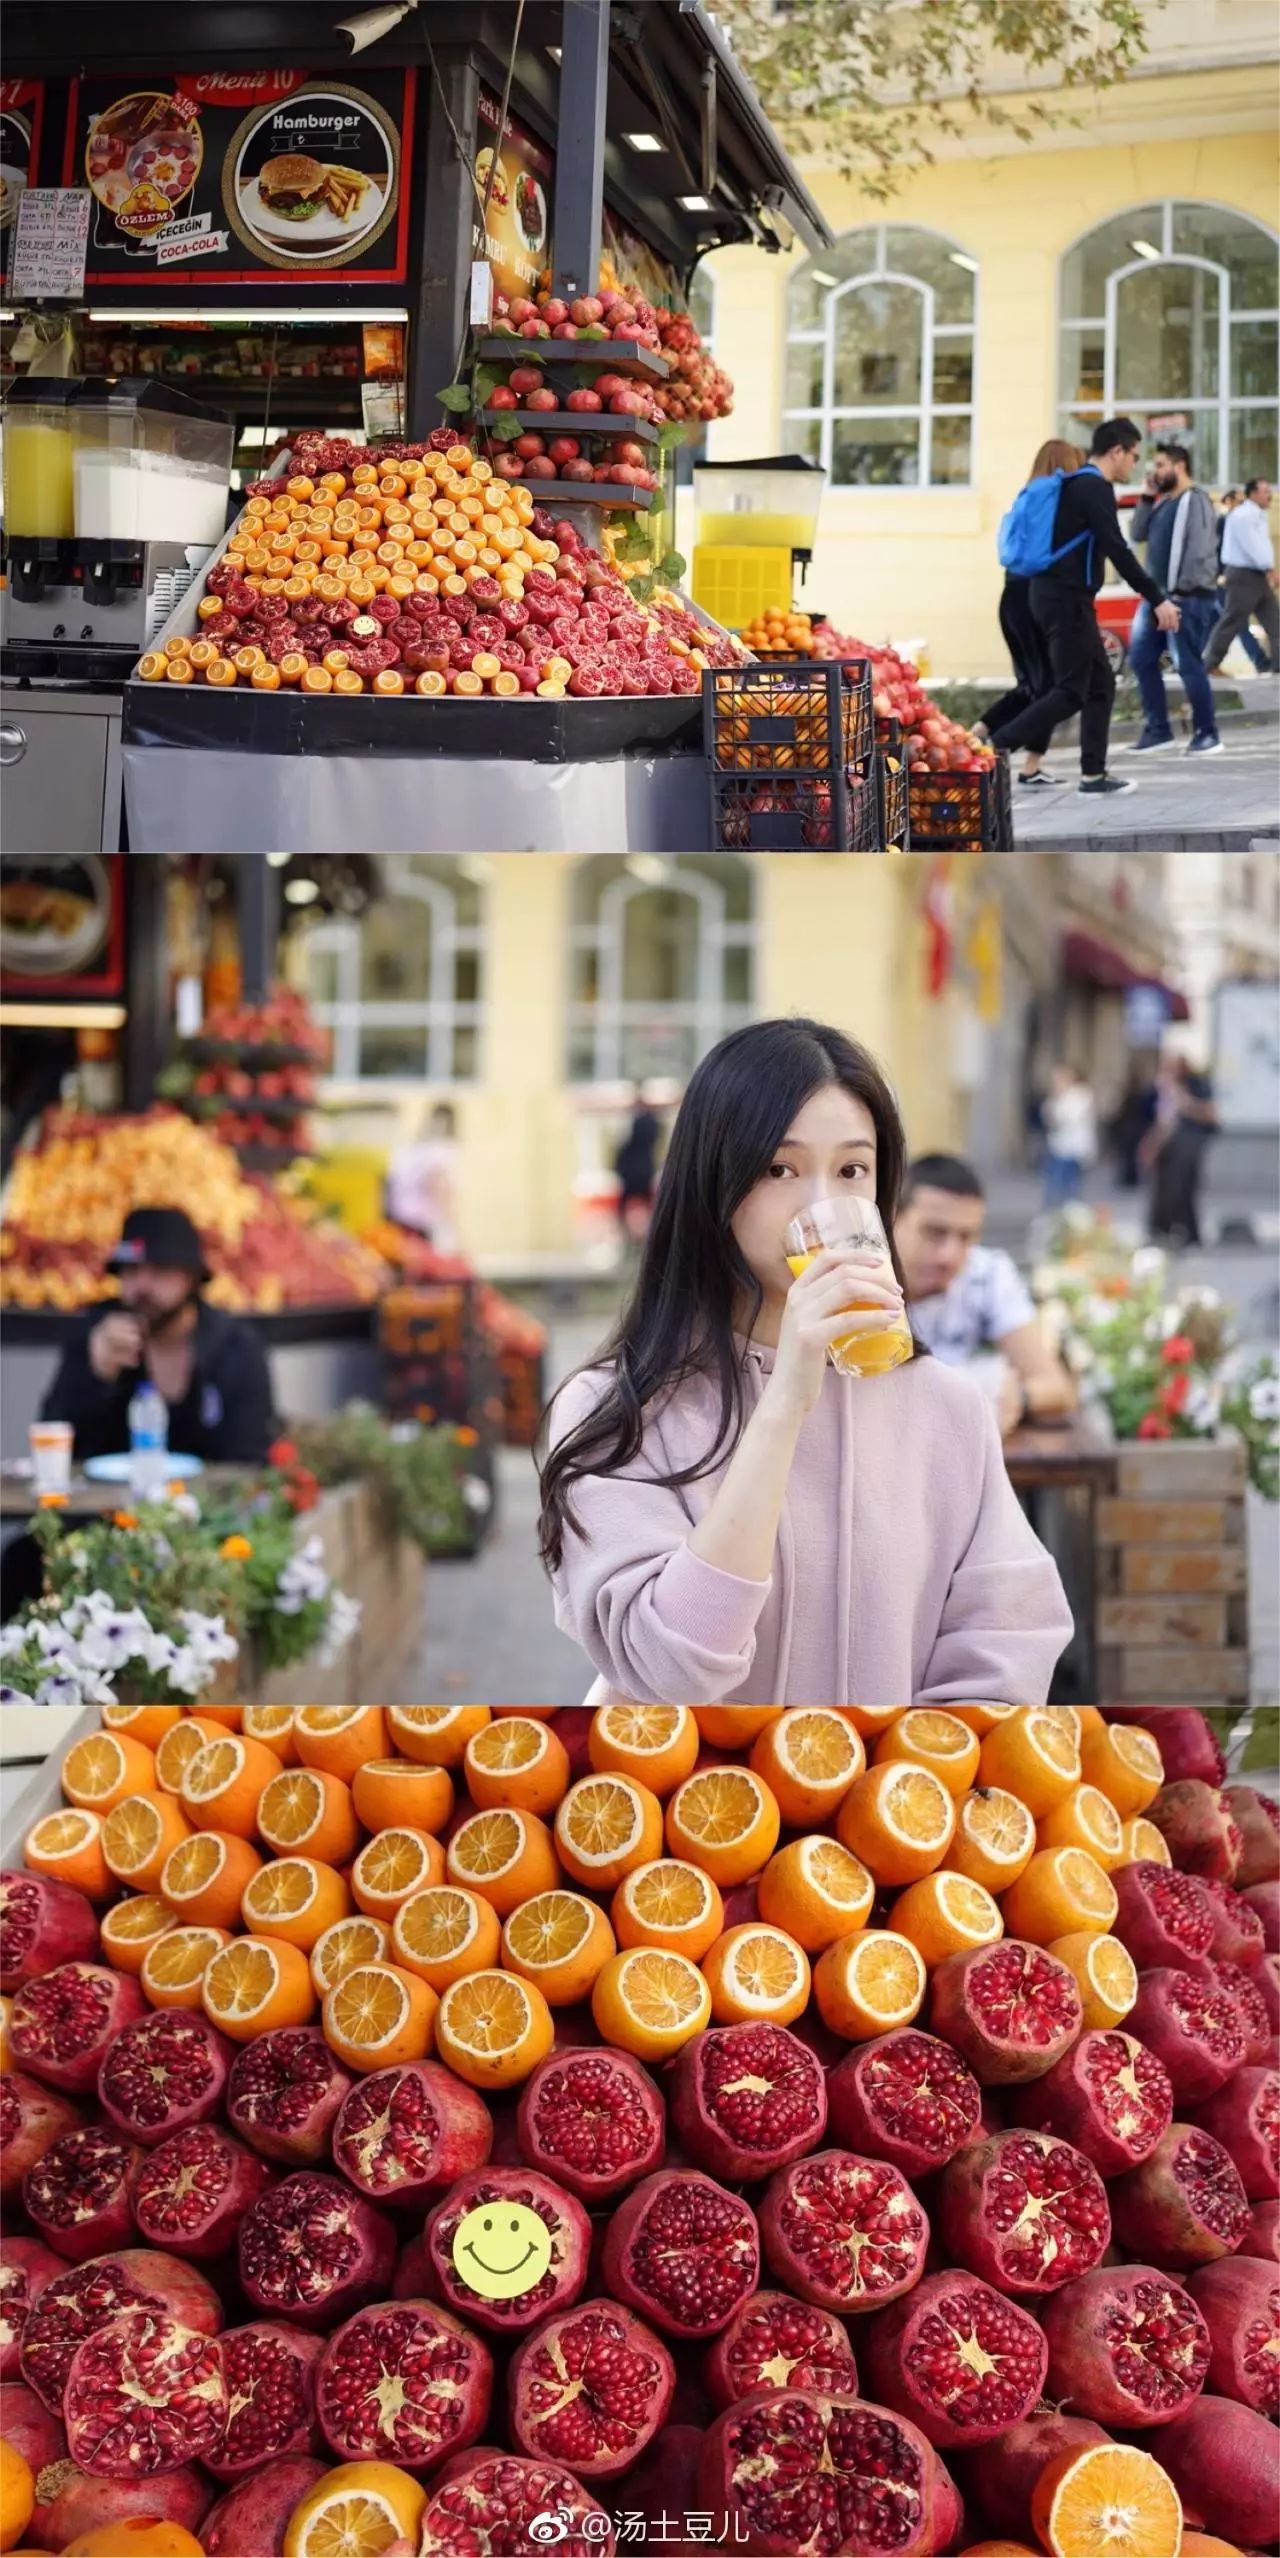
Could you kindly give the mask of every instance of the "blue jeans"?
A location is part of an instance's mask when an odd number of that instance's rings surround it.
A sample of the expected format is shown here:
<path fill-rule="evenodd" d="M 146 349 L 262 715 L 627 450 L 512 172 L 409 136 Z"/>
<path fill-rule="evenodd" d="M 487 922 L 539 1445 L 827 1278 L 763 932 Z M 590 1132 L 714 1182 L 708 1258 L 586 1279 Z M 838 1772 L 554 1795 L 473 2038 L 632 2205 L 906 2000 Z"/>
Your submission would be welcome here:
<path fill-rule="evenodd" d="M 1044 1161 L 1045 1207 L 1053 1210 L 1081 1196 L 1083 1165 L 1078 1159 L 1049 1153 Z"/>
<path fill-rule="evenodd" d="M 1166 634 L 1158 628 L 1152 608 L 1145 601 L 1140 604 L 1130 637 L 1129 656 L 1142 698 L 1146 731 L 1163 738 L 1172 735 L 1159 663 L 1167 649 L 1181 679 L 1192 715 L 1194 735 L 1216 735 L 1216 717 L 1211 686 L 1203 664 L 1204 651 L 1220 616 L 1217 597 L 1195 595 L 1181 599 L 1181 624 L 1177 635 Z"/>

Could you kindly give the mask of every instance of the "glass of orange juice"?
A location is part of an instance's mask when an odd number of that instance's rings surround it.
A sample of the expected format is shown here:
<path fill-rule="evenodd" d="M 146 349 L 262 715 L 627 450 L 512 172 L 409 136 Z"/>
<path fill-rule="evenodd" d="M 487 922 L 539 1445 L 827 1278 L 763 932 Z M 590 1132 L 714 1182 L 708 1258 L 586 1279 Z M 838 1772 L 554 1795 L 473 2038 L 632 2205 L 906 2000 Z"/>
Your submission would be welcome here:
<path fill-rule="evenodd" d="M 786 1256 L 789 1269 L 797 1277 L 821 1249 L 852 1249 L 869 1254 L 884 1264 L 885 1277 L 891 1281 L 894 1276 L 885 1229 L 875 1204 L 867 1199 L 851 1197 L 817 1200 L 791 1221 L 786 1234 Z M 885 1329 L 872 1332 L 853 1330 L 830 1345 L 828 1356 L 839 1372 L 852 1376 L 882 1375 L 913 1358 L 915 1345 L 905 1313 L 899 1321 Z M 882 1312 L 882 1308 L 852 1296 L 849 1312 Z"/>

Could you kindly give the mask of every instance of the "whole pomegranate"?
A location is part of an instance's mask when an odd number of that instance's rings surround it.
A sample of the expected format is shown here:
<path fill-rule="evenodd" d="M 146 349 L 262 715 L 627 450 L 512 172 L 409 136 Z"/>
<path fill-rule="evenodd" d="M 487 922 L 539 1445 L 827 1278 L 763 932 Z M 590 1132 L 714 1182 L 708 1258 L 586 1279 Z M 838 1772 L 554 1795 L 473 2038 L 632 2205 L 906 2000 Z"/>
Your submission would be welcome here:
<path fill-rule="evenodd" d="M 1240 1890 L 1280 1877 L 1280 1809 L 1251 1787 L 1237 1784 L 1223 1788 L 1224 1801 L 1240 1832 L 1242 1849 L 1235 1880 Z"/>
<path fill-rule="evenodd" d="M 930 2021 L 934 2031 L 958 2051 L 983 2086 L 1014 2084 L 1045 2074 L 1077 2038 L 1082 2024 L 1081 1996 L 1070 1970 L 1047 1950 L 1013 1938 L 948 1958 L 933 1972 Z"/>
<path fill-rule="evenodd" d="M 98 2072 L 98 2096 L 104 2112 L 120 2133 L 150 2149 L 188 2125 L 205 2121 L 220 2109 L 232 2055 L 232 2046 L 199 2014 L 174 2009 L 153 2011 L 115 2035 Z"/>
<path fill-rule="evenodd" d="M 1118 1904 L 1113 1930 L 1140 1968 L 1171 1967 L 1196 1970 L 1202 1958 L 1208 1955 L 1214 1932 L 1214 1903 L 1198 1878 L 1151 1860 L 1140 1859 L 1117 1870 L 1112 1877 Z"/>
<path fill-rule="evenodd" d="M 244 2217 L 239 2234 L 239 2273 L 244 2293 L 257 2309 L 307 2329 L 326 2327 L 385 2290 L 394 2263 L 396 2243 L 391 2221 L 338 2178 L 301 2170 L 263 2192 Z"/>
<path fill-rule="evenodd" d="M 54 2461 L 66 2459 L 65 2435 L 60 2422 L 44 2405 L 34 2392 L 19 2380 L 0 2381 L 0 2438 L 20 2452 L 33 2472 L 37 2473 Z"/>
<path fill-rule="evenodd" d="M 1015 2120 L 1026 2128 L 1047 2131 L 1071 2143 L 1089 2159 L 1103 2178 L 1121 2173 L 1150 2155 L 1172 2120 L 1173 2093 L 1163 2064 L 1128 2032 L 1086 2031 L 1048 2073 L 1014 2095 L 1011 2108 Z"/>
<path fill-rule="evenodd" d="M 886 2163 L 830 2148 L 793 2163 L 773 2176 L 760 2204 L 761 2243 L 771 2272 L 795 2297 L 847 2315 L 874 2310 L 911 2288 L 923 2274 L 930 2223 L 900 2171 Z"/>
<path fill-rule="evenodd" d="M 1104 2186 L 1096 2167 L 1071 2143 L 1034 2131 L 1011 2130 L 965 2147 L 944 2169 L 939 2182 L 937 2211 L 940 2234 L 951 2259 L 1006 2291 L 1041 2294 L 1049 2292 L 1096 2267 L 1110 2241 L 1110 2215 Z"/>
<path fill-rule="evenodd" d="M 607 2512 L 569 2470 L 495 2450 L 462 2462 L 433 2486 L 422 2516 L 418 2558 L 457 2558 L 464 2552 L 522 2552 L 541 2538 L 530 2529 L 542 2516 L 553 2515 L 561 2526 L 554 2542 L 560 2558 L 613 2558 L 617 2541 Z"/>
<path fill-rule="evenodd" d="M 659 2164 L 664 2152 L 666 2111 L 662 2095 L 644 2065 L 626 2053 L 604 2047 L 577 2051 L 556 2050 L 537 2066 L 521 2091 L 517 2119 L 517 2139 L 521 2157 L 589 2205 L 605 2205 Z"/>
<path fill-rule="evenodd" d="M 927 2275 L 913 2291 L 870 2320 L 860 2352 L 863 2374 L 880 2399 L 909 2417 L 938 2449 L 991 2442 L 1030 2413 L 1043 2389 L 1047 2358 L 1046 2339 L 1030 2314 L 977 2278 L 956 2270 Z"/>
<path fill-rule="evenodd" d="M 223 2495 L 202 2522 L 201 2541 L 206 2558 L 264 2558 L 283 2558 L 286 2530 L 293 2511 L 326 2473 L 326 2464 L 314 2458 L 297 2455 L 271 2459 Z"/>
<path fill-rule="evenodd" d="M 36 2482 L 37 2502 L 33 2528 L 38 2524 L 41 2546 L 57 2553 L 87 2533 L 131 2521 L 135 2523 L 169 2521 L 192 2533 L 199 2531 L 213 2495 L 208 2481 L 194 2464 L 158 2475 L 121 2479 L 91 2475 L 69 2458 L 56 2461 L 40 2472 Z"/>
<path fill-rule="evenodd" d="M 1207 2327 L 1209 2342 L 1207 2385 L 1211 2391 L 1245 2404 L 1274 2421 L 1280 2420 L 1280 2276 L 1256 2257 L 1238 2255 L 1203 2266 L 1188 2278 L 1186 2287 Z"/>
<path fill-rule="evenodd" d="M 29 1980 L 40 1977 L 67 1962 L 93 1961 L 99 1950 L 99 1929 L 93 1906 L 85 1895 L 57 1879 L 20 1871 L 0 1872 L 0 1993 L 13 1994 Z"/>
<path fill-rule="evenodd" d="M 844 2395 L 769 2390 L 753 2394 L 717 2418 L 705 2443 L 699 2473 L 701 2502 L 714 2514 L 727 2517 L 729 2544 L 786 2558 L 801 2550 L 807 2558 L 848 2558 L 848 2553 L 924 2553 L 934 2550 L 934 2465 L 928 2444 L 917 2427 L 889 2408 Z"/>
<path fill-rule="evenodd" d="M 763 2178 L 817 2147 L 827 2127 L 827 2100 L 824 2073 L 814 2054 L 788 2029 L 763 2021 L 713 2028 L 694 2037 L 679 2051 L 670 2072 L 670 2099 L 674 2129 L 689 2160 L 708 2173 L 731 2183 Z"/>
<path fill-rule="evenodd" d="M 92 2125 L 63 2134 L 28 2171 L 23 2183 L 23 2209 L 57 2255 L 78 2264 L 126 2245 L 134 2232 L 133 2188 L 144 2152 L 106 2126 Z"/>
<path fill-rule="evenodd" d="M 124 2312 L 145 2309 L 165 2316 L 205 2336 L 217 2335 L 222 2325 L 222 2308 L 215 2291 L 195 2268 L 167 2254 L 144 2249 L 128 2249 L 62 2271 L 46 2285 L 28 2314 L 21 2355 L 22 2376 L 52 2410 L 60 2413 L 70 2365 L 81 2343 Z"/>
<path fill-rule="evenodd" d="M 1146 2264 L 1101 2267 L 1071 2282 L 1044 2304 L 1041 2315 L 1049 2350 L 1048 2391 L 1051 2398 L 1106 2426 L 1135 2430 L 1164 2424 L 1192 2402 L 1204 2385 L 1210 2358 L 1210 2338 L 1205 2322 L 1182 2283 Z"/>
<path fill-rule="evenodd" d="M 220 2442 L 205 2455 L 205 2465 L 220 2482 L 237 2481 L 289 2456 L 311 2452 L 319 2442 L 315 2408 L 315 2370 L 325 2349 L 321 2339 L 278 2323 L 261 2321 L 226 2331 L 220 2341 L 228 2399 L 228 2419 Z"/>
<path fill-rule="evenodd" d="M 75 2350 L 65 2381 L 63 2412 L 70 2456 L 91 2475 L 115 2480 L 157 2476 L 215 2451 L 225 2432 L 229 2408 L 219 2341 L 150 2308 L 125 2311 L 88 2334 Z"/>
<path fill-rule="evenodd" d="M 571 2466 L 578 2478 L 592 2481 L 620 2475 L 633 2465 L 665 2423 L 676 2384 L 675 2364 L 664 2342 L 633 2313 L 609 2301 L 587 2301 L 554 2315 L 521 2341 L 512 2360 L 508 2386 L 511 2432 L 515 2446 L 530 2458 Z"/>
<path fill-rule="evenodd" d="M 1280 2202 L 1269 2200 L 1247 2208 L 1244 2228 L 1236 2251 L 1242 2256 L 1250 2256 L 1271 2264 L 1280 2263 Z"/>
<path fill-rule="evenodd" d="M 1221 1791 L 1197 1778 L 1184 1778 L 1162 1787 L 1145 1814 L 1165 1837 L 1174 1865 L 1180 1872 L 1229 1883 L 1235 1878 L 1243 1849 L 1243 1838 Z"/>
<path fill-rule="evenodd" d="M 1224 2147 L 1236 2167 L 1250 2203 L 1280 2195 L 1280 2074 L 1273 2068 L 1240 2068 L 1230 2080 L 1196 2109 L 1196 2122 Z"/>
<path fill-rule="evenodd" d="M 605 2289 L 672 2337 L 710 2337 L 720 2330 L 759 2282 L 760 2242 L 755 2214 L 744 2200 L 698 2172 L 667 2168 L 647 2178 L 627 2196 L 608 2225 L 601 2259 Z"/>
<path fill-rule="evenodd" d="M 1205 2394 L 1160 2432 L 1159 2459 L 1180 2493 L 1188 2523 L 1205 2524 L 1247 2547 L 1265 2547 L 1274 2542 L 1280 2499 L 1280 2434 L 1264 2417 L 1230 2399 Z"/>
<path fill-rule="evenodd" d="M 434 2198 L 457 2178 L 483 2166 L 491 2154 L 493 2120 L 482 2096 L 441 2066 L 426 2060 L 376 2072 L 360 2080 L 343 2099 L 332 2126 L 333 2162 L 358 2190 L 379 2203 L 413 2207 Z"/>
<path fill-rule="evenodd" d="M 0 2076 L 0 2199 L 9 2203 L 18 2192 L 29 2169 L 55 2141 L 81 2124 L 79 2108 L 21 2071 L 10 2069 Z"/>
<path fill-rule="evenodd" d="M 12 2380 L 19 2371 L 21 2347 L 30 2308 L 48 2282 L 63 2270 L 62 2259 L 39 2239 L 7 2235 L 0 2243 L 0 2379 Z"/>
<path fill-rule="evenodd" d="M 969 2067 L 947 2043 L 913 2028 L 904 2028 L 857 2045 L 826 2077 L 830 2131 L 844 2148 L 893 2163 L 907 2178 L 932 2173 L 974 2136 L 980 2119 L 981 2091 Z"/>
<path fill-rule="evenodd" d="M 1133 2257 L 1158 2261 L 1175 2268 L 1189 2268 L 1232 2253 L 1244 2237 L 1250 2207 L 1238 2171 L 1222 2144 L 1194 2126 L 1174 2121 L 1151 2155 L 1137 2168 L 1114 2180 L 1109 2191 L 1115 2239 Z"/>
<path fill-rule="evenodd" d="M 132 2205 L 140 2234 L 155 2245 L 198 2260 L 217 2259 L 234 2244 L 242 2219 L 270 2181 L 271 2172 L 266 2162 L 210 2122 L 197 2122 L 174 2134 L 146 2156 L 135 2177 Z"/>
<path fill-rule="evenodd" d="M 716 2408 L 722 2411 L 756 2390 L 794 2388 L 857 2396 L 858 2386 L 856 2363 L 845 2327 L 835 2313 L 798 2300 L 781 2291 L 763 2290 L 750 2294 L 707 2350 L 706 2383 Z"/>
<path fill-rule="evenodd" d="M 1063 2454 L 1111 2439 L 1093 2420 L 1068 2414 L 1036 2411 L 1009 2428 L 1000 2438 L 998 2458 L 984 2450 L 954 2455 L 968 2499 L 992 2534 L 1007 2535 L 1015 2542 L 1029 2543 L 1031 2532 L 1031 2497 L 1042 2471 Z"/>
<path fill-rule="evenodd" d="M 147 2012 L 141 1987 L 132 1976 L 89 1962 L 70 1962 L 25 1983 L 14 1996 L 10 2033 L 12 2055 L 19 2068 L 45 2083 L 71 2094 L 86 2094 L 97 2085 L 100 2067 L 117 2035 Z"/>
<path fill-rule="evenodd" d="M 1140 1974 L 1138 1996 L 1127 2020 L 1135 2036 L 1163 2063 L 1176 2103 L 1185 2106 L 1212 2095 L 1242 2066 L 1246 2045 L 1244 2029 L 1234 2000 L 1210 1978 L 1202 1980 L 1168 1966 Z"/>
<path fill-rule="evenodd" d="M 355 2313 L 326 2344 L 316 2377 L 316 2408 L 325 2440 L 339 2460 L 388 2460 L 415 2472 L 435 2469 L 445 2457 L 476 2442 L 484 2431 L 492 2396 L 493 2364 L 488 2347 L 447 2310 L 422 2300 L 377 2304 Z"/>
<path fill-rule="evenodd" d="M 319 2027 L 276 2028 L 241 2048 L 233 2060 L 226 2090 L 226 2112 L 231 2127 L 262 2156 L 288 2165 L 305 2165 L 329 2158 L 332 2128 L 342 2104 L 354 2083 L 352 2075 L 330 2050 Z"/>
<path fill-rule="evenodd" d="M 426 2275 L 428 2289 L 463 2319 L 496 2333 L 521 2333 L 577 2299 L 586 2285 L 592 2228 L 582 2204 L 531 2169 L 491 2166 L 459 2180 L 426 2220 Z M 547 2230 L 549 2254 L 545 2271 L 531 2289 L 510 2299 L 495 2299 L 475 2287 L 454 2261 L 454 2240 L 463 2221 L 475 2210 L 491 2216 L 499 2238 L 503 2230 L 503 2215 L 520 2206 L 535 2213 Z"/>

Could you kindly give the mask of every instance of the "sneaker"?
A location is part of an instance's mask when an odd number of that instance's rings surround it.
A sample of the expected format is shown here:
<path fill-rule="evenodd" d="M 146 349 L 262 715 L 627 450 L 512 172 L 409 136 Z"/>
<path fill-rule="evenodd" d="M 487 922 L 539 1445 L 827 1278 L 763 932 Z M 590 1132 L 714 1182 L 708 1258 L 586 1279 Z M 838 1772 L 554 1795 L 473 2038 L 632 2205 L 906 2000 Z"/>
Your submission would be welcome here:
<path fill-rule="evenodd" d="M 1032 774 L 1021 773 L 1017 777 L 1018 786 L 1026 788 L 1040 790 L 1061 787 L 1061 778 L 1042 771 Z"/>
<path fill-rule="evenodd" d="M 1124 779 L 1107 774 L 1095 776 L 1082 777 L 1078 785 L 1078 795 L 1107 797 L 1127 794 L 1136 790 L 1137 785 L 1132 779 Z"/>
<path fill-rule="evenodd" d="M 1172 751 L 1178 743 L 1171 732 L 1150 731 L 1144 728 L 1136 740 L 1126 747 L 1121 747 L 1120 752 L 1146 753 Z"/>
<path fill-rule="evenodd" d="M 1222 743 L 1216 734 L 1208 733 L 1194 736 L 1184 751 L 1188 755 L 1197 756 L 1221 754 L 1224 750 Z"/>

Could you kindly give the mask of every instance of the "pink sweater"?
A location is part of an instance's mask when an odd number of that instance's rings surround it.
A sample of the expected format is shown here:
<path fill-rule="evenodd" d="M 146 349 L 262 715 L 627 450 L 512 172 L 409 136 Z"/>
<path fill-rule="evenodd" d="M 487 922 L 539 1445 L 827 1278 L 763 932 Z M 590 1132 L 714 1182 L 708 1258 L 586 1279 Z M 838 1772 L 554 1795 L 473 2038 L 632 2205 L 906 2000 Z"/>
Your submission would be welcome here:
<path fill-rule="evenodd" d="M 649 1416 L 642 1450 L 625 1476 L 579 1478 L 571 1494 L 582 1532 L 567 1531 L 563 1561 L 553 1577 L 556 1623 L 580 1644 L 599 1676 L 586 1702 L 1041 1703 L 1073 1625 L 1057 1569 L 1027 1522 L 1008 1481 L 993 1411 L 974 1383 L 936 1359 L 922 1358 L 881 1378 L 849 1379 L 828 1368 L 820 1398 L 801 1429 L 768 1581 L 743 1579 L 690 1553 L 686 1539 L 714 1496 L 719 1473 L 671 1491 L 654 1478 L 703 1457 L 713 1441 L 718 1398 L 713 1384 L 689 1382 Z M 595 1368 L 571 1380 L 555 1402 L 553 1438 L 563 1437 L 600 1400 L 606 1371 Z M 743 1345 L 748 1408 L 759 1399 L 774 1353 Z"/>

